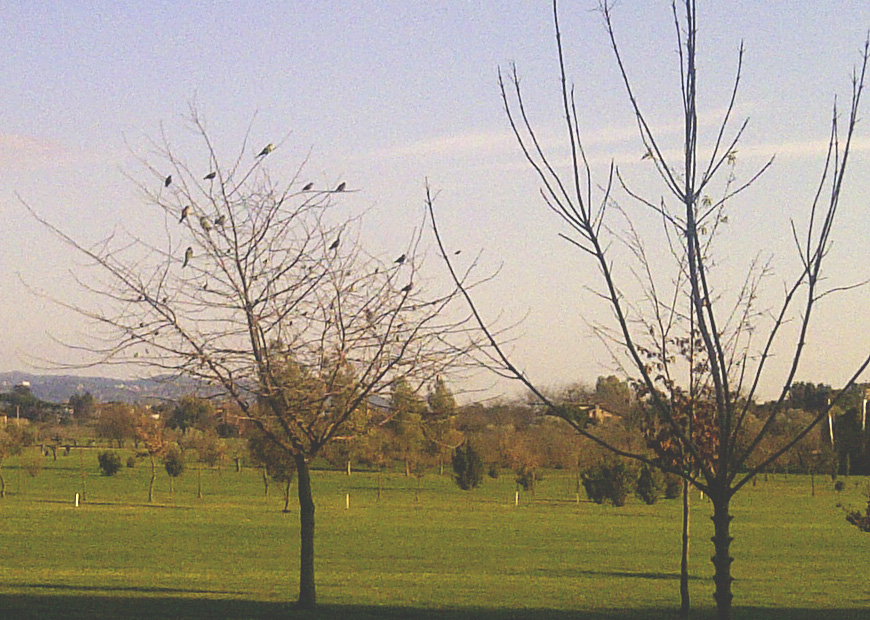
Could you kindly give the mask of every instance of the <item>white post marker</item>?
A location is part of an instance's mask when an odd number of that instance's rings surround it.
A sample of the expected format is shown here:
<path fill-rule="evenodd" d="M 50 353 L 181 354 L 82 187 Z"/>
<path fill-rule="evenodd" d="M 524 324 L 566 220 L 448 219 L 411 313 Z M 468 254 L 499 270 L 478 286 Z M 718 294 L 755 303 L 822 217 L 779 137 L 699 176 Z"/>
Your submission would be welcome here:
<path fill-rule="evenodd" d="M 517 490 L 515 493 L 515 506 L 518 506 L 519 493 Z"/>
<path fill-rule="evenodd" d="M 79 493 L 76 493 L 75 496 L 75 507 L 79 507 L 80 503 L 80 498 Z"/>
<path fill-rule="evenodd" d="M 346 510 L 349 510 L 349 493 L 347 493 L 346 496 Z"/>

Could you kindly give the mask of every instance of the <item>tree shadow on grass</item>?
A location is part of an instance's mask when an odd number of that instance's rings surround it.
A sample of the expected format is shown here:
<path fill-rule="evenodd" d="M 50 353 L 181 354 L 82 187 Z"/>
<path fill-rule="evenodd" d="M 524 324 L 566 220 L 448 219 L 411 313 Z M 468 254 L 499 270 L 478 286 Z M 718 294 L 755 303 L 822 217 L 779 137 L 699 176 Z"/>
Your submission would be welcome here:
<path fill-rule="evenodd" d="M 0 617 L 18 620 L 236 620 L 253 620 L 283 618 L 294 620 L 524 620 L 660 620 L 678 617 L 675 608 L 573 610 L 468 608 L 430 609 L 390 606 L 337 605 L 325 604 L 308 611 L 296 609 L 292 603 L 244 600 L 233 598 L 200 598 L 179 595 L 197 593 L 184 590 L 136 588 L 100 588 L 104 592 L 137 592 L 142 596 L 92 594 L 79 586 L 29 586 L 45 591 L 20 594 L 0 594 Z M 734 607 L 734 620 L 854 620 L 868 616 L 870 609 L 777 609 L 742 607 Z M 713 609 L 707 607 L 694 610 L 693 620 L 713 620 L 715 613 Z M 178 596 L 166 596 L 173 591 Z"/>

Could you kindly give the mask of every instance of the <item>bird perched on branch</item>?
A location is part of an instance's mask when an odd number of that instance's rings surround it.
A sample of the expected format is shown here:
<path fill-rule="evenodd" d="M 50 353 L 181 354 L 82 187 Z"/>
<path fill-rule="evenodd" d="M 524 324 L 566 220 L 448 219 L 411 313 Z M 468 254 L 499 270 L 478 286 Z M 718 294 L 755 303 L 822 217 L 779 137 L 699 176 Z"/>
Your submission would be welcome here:
<path fill-rule="evenodd" d="M 342 182 L 336 187 L 335 192 L 342 192 L 345 190 L 346 184 L 345 182 Z"/>
<path fill-rule="evenodd" d="M 190 209 L 190 205 L 186 205 L 182 210 L 180 216 L 179 223 L 183 223 L 184 221 L 187 217 L 189 213 Z"/>
<path fill-rule="evenodd" d="M 215 179 L 216 175 L 216 172 L 212 171 L 205 175 L 204 180 L 211 180 Z"/>
<path fill-rule="evenodd" d="M 221 228 L 223 228 L 224 225 L 226 220 L 226 216 L 225 215 L 221 215 L 216 218 L 216 219 L 214 223 L 216 227 Z"/>
<path fill-rule="evenodd" d="M 184 259 L 182 267 L 183 268 L 187 266 L 192 258 L 193 258 L 193 251 L 192 247 L 188 247 L 185 252 Z"/>
<path fill-rule="evenodd" d="M 172 176 L 171 174 L 167 176 L 166 176 L 164 180 L 164 187 L 168 187 L 172 182 Z"/>
<path fill-rule="evenodd" d="M 310 182 L 306 184 L 302 189 L 303 192 L 311 190 L 314 184 L 312 183 L 314 182 Z"/>
<path fill-rule="evenodd" d="M 274 144 L 272 143 L 268 143 L 257 156 L 258 157 L 263 157 L 267 155 L 273 151 L 274 149 Z"/>
<path fill-rule="evenodd" d="M 329 247 L 329 251 L 335 250 L 337 249 L 340 243 L 340 234 Z"/>
<path fill-rule="evenodd" d="M 205 232 L 209 232 L 212 228 L 211 222 L 209 220 L 206 216 L 201 216 L 200 218 L 200 222 L 201 226 Z"/>
<path fill-rule="evenodd" d="M 394 262 L 394 264 L 396 264 L 400 265 L 404 263 L 406 259 L 406 254 L 403 254 L 397 258 Z"/>
<path fill-rule="evenodd" d="M 408 293 L 411 291 L 413 284 L 411 283 L 409 283 L 401 289 L 401 292 L 404 293 Z"/>

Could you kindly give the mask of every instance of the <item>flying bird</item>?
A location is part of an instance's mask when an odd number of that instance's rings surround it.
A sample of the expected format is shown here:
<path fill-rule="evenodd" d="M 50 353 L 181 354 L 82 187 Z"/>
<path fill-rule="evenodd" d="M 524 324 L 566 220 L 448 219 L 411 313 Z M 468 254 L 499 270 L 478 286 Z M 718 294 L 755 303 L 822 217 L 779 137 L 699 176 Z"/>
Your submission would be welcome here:
<path fill-rule="evenodd" d="M 215 179 L 216 175 L 216 172 L 212 171 L 205 175 L 204 180 L 211 180 Z"/>
<path fill-rule="evenodd" d="M 179 222 L 180 223 L 184 222 L 188 215 L 190 210 L 190 205 L 187 205 L 182 209 L 180 217 Z"/>
<path fill-rule="evenodd" d="M 340 243 L 340 237 L 339 235 L 329 247 L 329 251 L 335 250 L 337 249 Z"/>
<path fill-rule="evenodd" d="M 183 268 L 187 266 L 192 258 L 193 258 L 193 251 L 192 247 L 188 247 L 185 252 L 184 259 L 182 267 Z"/>
<path fill-rule="evenodd" d="M 342 192 L 345 190 L 346 184 L 345 182 L 342 182 L 336 187 L 335 192 Z"/>
<path fill-rule="evenodd" d="M 314 182 L 310 182 L 306 184 L 302 189 L 303 192 L 311 190 L 314 184 L 312 183 Z"/>
<path fill-rule="evenodd" d="M 394 264 L 396 264 L 400 265 L 404 263 L 406 259 L 406 254 L 403 254 L 397 258 L 394 262 Z"/>
<path fill-rule="evenodd" d="M 166 175 L 164 182 L 164 187 L 168 187 L 172 182 L 172 176 L 171 174 L 167 176 Z"/>
<path fill-rule="evenodd" d="M 206 216 L 201 216 L 199 221 L 200 221 L 201 226 L 205 232 L 209 232 L 212 228 L 211 222 L 209 220 Z"/>
<path fill-rule="evenodd" d="M 216 219 L 214 223 L 216 227 L 221 228 L 223 228 L 224 225 L 226 220 L 226 216 L 225 215 L 221 215 L 216 218 Z"/>
<path fill-rule="evenodd" d="M 263 157 L 267 155 L 273 151 L 274 147 L 273 143 L 268 143 L 257 156 L 258 157 Z"/>

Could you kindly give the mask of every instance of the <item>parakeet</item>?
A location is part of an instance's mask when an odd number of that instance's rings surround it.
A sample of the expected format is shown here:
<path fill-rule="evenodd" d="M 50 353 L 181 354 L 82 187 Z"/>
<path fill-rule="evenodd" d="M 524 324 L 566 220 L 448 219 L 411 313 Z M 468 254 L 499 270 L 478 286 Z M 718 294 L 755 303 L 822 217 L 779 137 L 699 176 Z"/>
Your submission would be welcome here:
<path fill-rule="evenodd" d="M 167 176 L 166 175 L 164 182 L 164 187 L 168 187 L 172 182 L 172 176 L 171 174 Z"/>
<path fill-rule="evenodd" d="M 400 265 L 404 263 L 406 259 L 406 256 L 407 255 L 403 254 L 397 258 L 394 262 L 394 264 L 396 264 Z"/>
<path fill-rule="evenodd" d="M 337 249 L 340 243 L 340 236 L 335 239 L 335 240 L 329 247 L 329 251 Z"/>
<path fill-rule="evenodd" d="M 345 190 L 346 184 L 345 182 L 342 182 L 336 187 L 335 192 L 342 192 Z"/>
<path fill-rule="evenodd" d="M 273 151 L 274 147 L 273 143 L 268 143 L 257 156 L 258 157 L 262 157 L 267 155 Z"/>
<path fill-rule="evenodd" d="M 308 182 L 302 189 L 302 191 L 307 191 L 311 190 L 314 184 L 312 183 L 314 182 Z"/>
<path fill-rule="evenodd" d="M 188 247 L 185 252 L 182 268 L 186 267 L 189 263 L 193 256 L 193 251 L 192 247 Z"/>
<path fill-rule="evenodd" d="M 215 179 L 216 175 L 216 172 L 213 171 L 209 173 L 204 177 L 204 180 L 211 180 Z"/>
<path fill-rule="evenodd" d="M 412 288 L 412 283 L 409 283 L 401 289 L 401 292 L 404 293 L 409 293 Z"/>
<path fill-rule="evenodd" d="M 226 216 L 225 215 L 221 215 L 216 218 L 216 219 L 214 223 L 216 227 L 223 228 L 224 225 L 226 220 Z"/>
<path fill-rule="evenodd" d="M 188 215 L 190 210 L 190 207 L 191 206 L 187 205 L 182 209 L 180 217 L 179 222 L 180 223 L 184 222 Z"/>
<path fill-rule="evenodd" d="M 209 232 L 212 228 L 211 222 L 210 222 L 206 216 L 201 216 L 200 219 L 200 223 L 202 228 L 205 232 Z"/>

